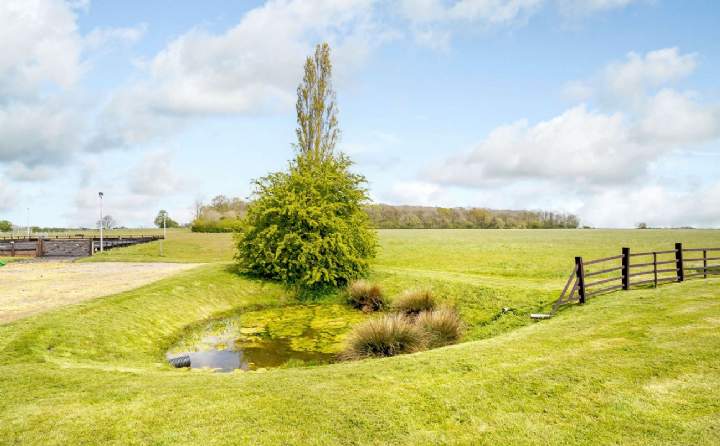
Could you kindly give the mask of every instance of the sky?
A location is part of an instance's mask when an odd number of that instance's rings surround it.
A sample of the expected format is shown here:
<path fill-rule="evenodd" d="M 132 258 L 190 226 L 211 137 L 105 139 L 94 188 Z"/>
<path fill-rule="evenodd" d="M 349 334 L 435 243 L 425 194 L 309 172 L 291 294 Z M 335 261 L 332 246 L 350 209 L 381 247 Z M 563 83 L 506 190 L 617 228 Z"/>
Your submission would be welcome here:
<path fill-rule="evenodd" d="M 189 222 L 194 202 L 219 195 L 250 197 L 253 179 L 284 168 L 293 155 L 295 90 L 301 79 L 303 62 L 319 41 L 331 43 L 342 137 L 338 148 L 355 160 L 354 170 L 365 175 L 373 202 L 395 204 L 553 210 L 577 214 L 583 224 L 599 227 L 631 227 L 642 221 L 653 226 L 720 227 L 720 2 L 695 0 L 358 0 L 198 1 L 2 0 L 0 12 L 0 217 L 21 226 L 93 227 L 98 218 L 98 191 L 104 192 L 104 210 L 123 226 L 150 226 L 159 209 L 167 209 L 172 219 Z"/>

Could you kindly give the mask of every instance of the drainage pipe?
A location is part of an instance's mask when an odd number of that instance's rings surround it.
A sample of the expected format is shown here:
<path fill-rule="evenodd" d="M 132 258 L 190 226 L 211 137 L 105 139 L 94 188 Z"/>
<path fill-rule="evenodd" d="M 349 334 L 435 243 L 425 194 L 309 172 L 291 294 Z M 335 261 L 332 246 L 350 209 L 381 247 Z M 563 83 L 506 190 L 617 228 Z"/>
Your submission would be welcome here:
<path fill-rule="evenodd" d="M 178 356 L 180 357 L 171 358 L 168 360 L 171 365 L 176 368 L 180 368 L 189 367 L 191 366 L 191 359 L 189 355 Z"/>

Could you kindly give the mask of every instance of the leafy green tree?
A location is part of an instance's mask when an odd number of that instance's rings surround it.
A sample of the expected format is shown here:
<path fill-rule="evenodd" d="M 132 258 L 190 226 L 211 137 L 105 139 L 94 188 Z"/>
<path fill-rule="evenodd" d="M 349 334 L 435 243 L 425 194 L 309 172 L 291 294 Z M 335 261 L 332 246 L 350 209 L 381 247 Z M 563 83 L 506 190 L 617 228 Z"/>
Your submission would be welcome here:
<path fill-rule="evenodd" d="M 362 206 L 368 199 L 364 176 L 349 171 L 352 164 L 349 158 L 334 151 L 339 135 L 335 97 L 331 82 L 330 48 L 326 43 L 317 46 L 314 56 L 306 59 L 304 78 L 298 89 L 296 157 L 291 161 L 287 171 L 272 173 L 255 181 L 254 201 L 250 204 L 237 237 L 238 251 L 236 257 L 241 271 L 278 280 L 307 289 L 317 288 L 329 285 L 338 286 L 367 273 L 370 259 L 376 254 L 377 237 Z"/>
<path fill-rule="evenodd" d="M 0 220 L 0 232 L 9 232 L 12 230 L 12 226 L 13 227 L 11 222 L 7 220 Z"/>
<path fill-rule="evenodd" d="M 165 227 L 170 228 L 176 228 L 180 226 L 179 223 L 170 218 L 166 210 L 160 210 L 153 223 L 159 228 L 163 228 L 163 217 L 165 220 Z"/>

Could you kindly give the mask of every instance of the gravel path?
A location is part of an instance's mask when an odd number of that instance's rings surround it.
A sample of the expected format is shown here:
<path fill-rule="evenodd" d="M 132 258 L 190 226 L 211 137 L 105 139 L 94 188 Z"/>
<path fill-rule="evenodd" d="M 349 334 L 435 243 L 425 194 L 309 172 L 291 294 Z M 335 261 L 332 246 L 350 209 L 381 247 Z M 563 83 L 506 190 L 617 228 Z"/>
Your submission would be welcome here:
<path fill-rule="evenodd" d="M 195 267 L 200 264 L 107 262 L 99 263 L 76 263 L 64 261 L 42 261 L 44 262 L 12 263 L 0 268 L 0 323 L 5 323 L 62 306 L 127 291 Z"/>

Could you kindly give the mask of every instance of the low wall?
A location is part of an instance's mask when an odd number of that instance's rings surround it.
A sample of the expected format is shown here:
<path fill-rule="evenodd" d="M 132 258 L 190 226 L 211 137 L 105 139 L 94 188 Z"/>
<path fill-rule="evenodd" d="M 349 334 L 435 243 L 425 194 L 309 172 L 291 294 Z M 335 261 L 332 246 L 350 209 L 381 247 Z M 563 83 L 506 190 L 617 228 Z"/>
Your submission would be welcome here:
<path fill-rule="evenodd" d="M 100 238 L 66 238 L 62 239 L 36 238 L 11 240 L 7 239 L 0 239 L 0 257 L 32 256 L 43 257 L 80 257 L 89 256 L 100 250 Z M 116 237 L 104 238 L 103 245 L 104 250 L 149 242 L 162 239 L 158 236 L 144 236 L 140 237 Z"/>
<path fill-rule="evenodd" d="M 79 257 L 92 255 L 91 254 L 92 241 L 90 239 L 74 240 L 42 240 L 38 241 L 41 245 L 42 257 Z"/>
<path fill-rule="evenodd" d="M 37 240 L 0 240 L 0 257 L 32 256 L 37 256 Z"/>

